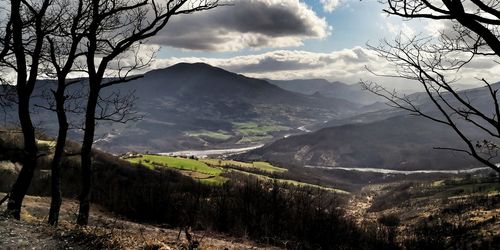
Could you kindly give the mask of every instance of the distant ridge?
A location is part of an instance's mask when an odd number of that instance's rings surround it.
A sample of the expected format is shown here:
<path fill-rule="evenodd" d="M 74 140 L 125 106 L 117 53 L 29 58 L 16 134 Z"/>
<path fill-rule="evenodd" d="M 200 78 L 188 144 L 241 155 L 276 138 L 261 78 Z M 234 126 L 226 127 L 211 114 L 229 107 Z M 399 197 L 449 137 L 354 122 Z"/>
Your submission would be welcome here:
<path fill-rule="evenodd" d="M 299 166 L 311 165 L 316 166 L 334 166 L 352 168 L 381 168 L 399 170 L 446 170 L 469 169 L 483 166 L 466 154 L 444 150 L 436 150 L 435 147 L 461 148 L 467 147 L 449 127 L 421 117 L 414 117 L 399 109 L 387 108 L 382 110 L 356 115 L 341 119 L 333 119 L 310 129 L 320 129 L 314 132 L 285 138 L 272 143 L 263 148 L 252 151 L 241 157 L 256 160 L 264 160 L 281 163 L 287 161 Z M 466 95 L 473 105 L 487 113 L 494 114 L 493 105 L 489 91 L 486 87 L 463 90 L 460 95 Z M 427 114 L 439 116 L 439 112 L 425 94 L 415 93 L 408 98 L 416 100 L 419 110 Z M 458 124 L 473 141 L 490 138 L 480 130 L 464 123 Z M 500 85 L 494 84 L 492 89 L 499 89 Z M 450 101 L 452 105 L 460 105 L 454 101 Z"/>
<path fill-rule="evenodd" d="M 356 84 L 350 85 L 338 81 L 330 82 L 324 79 L 298 79 L 294 80 L 269 80 L 269 82 L 283 89 L 302 94 L 311 95 L 318 93 L 326 97 L 337 98 L 359 103 L 360 104 L 367 105 L 381 100 L 381 98 L 367 91 L 362 90 L 360 85 Z"/>

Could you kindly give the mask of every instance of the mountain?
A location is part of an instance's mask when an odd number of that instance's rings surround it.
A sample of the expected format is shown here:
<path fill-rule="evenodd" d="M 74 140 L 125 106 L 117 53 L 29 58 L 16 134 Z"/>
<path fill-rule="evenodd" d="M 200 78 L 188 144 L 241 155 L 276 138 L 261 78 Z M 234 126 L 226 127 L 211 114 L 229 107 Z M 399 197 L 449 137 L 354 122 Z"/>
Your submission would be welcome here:
<path fill-rule="evenodd" d="M 330 82 L 324 79 L 300 79 L 296 80 L 269 80 L 269 82 L 283 89 L 294 92 L 309 95 L 319 94 L 326 97 L 337 98 L 356 102 L 365 105 L 369 105 L 382 100 L 381 98 L 367 91 L 362 90 L 361 86 L 357 84 L 350 85 L 338 81 Z"/>
<path fill-rule="evenodd" d="M 192 149 L 235 147 L 243 147 L 268 142 L 287 135 L 300 132 L 299 127 L 346 116 L 356 113 L 360 105 L 342 99 L 319 96 L 311 96 L 284 90 L 263 80 L 250 78 L 202 63 L 189 64 L 181 63 L 170 67 L 148 72 L 139 79 L 123 84 L 104 89 L 100 95 L 104 97 L 119 93 L 124 96 L 133 91 L 136 99 L 134 109 L 144 118 L 138 121 L 131 121 L 125 124 L 104 122 L 100 122 L 96 134 L 96 147 L 112 152 L 141 151 L 161 152 Z M 54 134 L 56 126 L 55 114 L 44 110 L 39 110 L 33 114 L 48 134 Z M 74 85 L 71 91 L 82 92 L 87 87 Z M 81 131 L 76 130 L 71 133 L 73 139 L 79 139 Z M 81 116 L 72 115 L 75 124 Z M 45 80 L 41 85 L 54 83 Z M 38 104 L 44 100 L 33 100 Z M 48 89 L 46 85 L 38 89 Z M 33 95 L 40 96 L 41 92 Z"/>
<path fill-rule="evenodd" d="M 317 131 L 310 133 L 281 139 L 267 146 L 248 153 L 240 157 L 256 160 L 257 159 L 280 163 L 288 162 L 298 166 L 310 165 L 315 166 L 329 166 L 371 168 L 383 168 L 399 170 L 435 170 L 464 169 L 481 166 L 466 154 L 433 149 L 435 147 L 462 148 L 467 147 L 452 130 L 446 126 L 421 117 L 410 116 L 404 111 L 397 109 L 387 109 L 379 111 L 366 113 L 350 117 L 332 120 L 319 126 Z M 487 88 L 483 87 L 460 92 L 460 95 L 467 96 L 471 103 L 487 114 L 494 114 L 492 99 Z M 409 97 L 415 99 L 419 109 L 427 114 L 439 117 L 439 113 L 429 99 L 421 94 L 415 94 Z M 464 122 L 459 121 L 458 126 L 474 141 L 490 137 Z M 460 105 L 449 96 L 445 95 L 452 105 L 459 107 Z M 491 88 L 499 90 L 500 84 L 495 84 Z"/>
<path fill-rule="evenodd" d="M 134 90 L 138 99 L 136 104 L 137 110 L 143 114 L 144 120 L 123 126 L 117 125 L 112 140 L 102 141 L 98 145 L 112 151 L 120 151 L 136 149 L 154 151 L 164 151 L 213 147 L 242 147 L 270 141 L 285 135 L 298 132 L 297 128 L 304 125 L 332 119 L 356 112 L 359 105 L 341 99 L 318 96 L 309 96 L 284 90 L 263 80 L 246 77 L 205 64 L 199 63 L 192 64 L 182 63 L 165 69 L 157 70 L 147 73 L 140 79 L 119 87 L 121 92 Z"/>
<path fill-rule="evenodd" d="M 432 148 L 441 146 L 450 147 L 463 147 L 457 137 L 446 127 L 418 117 L 406 116 L 397 116 L 385 120 L 364 124 L 352 124 L 326 128 L 312 133 L 294 136 L 277 141 L 267 146 L 249 153 L 244 157 L 280 163 L 290 162 L 294 165 L 330 166 L 393 169 L 399 170 L 458 169 L 470 168 L 477 165 L 473 160 L 461 154 Z"/>

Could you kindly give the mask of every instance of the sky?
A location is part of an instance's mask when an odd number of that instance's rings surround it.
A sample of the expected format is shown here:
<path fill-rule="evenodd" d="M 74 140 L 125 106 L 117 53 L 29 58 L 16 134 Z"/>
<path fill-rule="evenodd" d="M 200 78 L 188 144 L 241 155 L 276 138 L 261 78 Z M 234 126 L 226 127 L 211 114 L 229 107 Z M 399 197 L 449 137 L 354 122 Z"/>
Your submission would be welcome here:
<path fill-rule="evenodd" d="M 147 43 L 154 49 L 159 49 L 157 57 L 150 69 L 164 68 L 179 62 L 203 62 L 252 77 L 275 79 L 292 79 L 321 78 L 353 84 L 363 80 L 374 80 L 395 88 L 414 89 L 407 82 L 400 79 L 376 77 L 366 69 L 367 67 L 378 73 L 389 73 L 394 70 L 391 65 L 367 48 L 367 44 L 376 45 L 383 39 L 393 40 L 398 34 L 436 36 L 447 26 L 439 21 L 427 20 L 404 21 L 398 17 L 390 17 L 382 12 L 384 5 L 374 0 L 233 0 L 231 5 L 189 15 L 175 16 L 162 32 Z M 465 69 L 460 78 L 462 84 L 478 84 L 475 77 L 487 75 L 496 78 L 497 64 L 490 67 L 470 70 Z"/>
<path fill-rule="evenodd" d="M 194 62 L 199 61 L 207 63 L 250 76 L 277 79 L 300 78 L 325 78 L 332 80 L 355 82 L 359 80 L 354 77 L 371 55 L 366 52 L 365 46 L 367 42 L 376 42 L 395 31 L 388 28 L 390 20 L 382 14 L 382 6 L 375 0 L 309 0 L 305 1 L 293 0 L 235 0 L 232 6 L 225 6 L 201 13 L 174 17 L 165 30 L 149 43 L 162 45 L 153 68 L 160 68 L 182 61 Z"/>
<path fill-rule="evenodd" d="M 436 36 L 451 25 L 442 21 L 428 20 L 404 20 L 383 13 L 384 5 L 377 0 L 219 0 L 231 5 L 191 14 L 174 16 L 163 30 L 156 36 L 145 42 L 142 46 L 144 54 L 157 53 L 156 58 L 148 68 L 139 73 L 149 70 L 165 68 L 180 62 L 202 62 L 252 77 L 271 79 L 301 79 L 320 78 L 354 84 L 361 80 L 376 81 L 381 84 L 398 89 L 410 89 L 418 90 L 418 86 L 396 78 L 383 78 L 374 76 L 367 68 L 380 74 L 394 74 L 394 67 L 367 47 L 367 44 L 378 45 L 381 39 L 391 40 L 401 33 L 410 36 L 415 35 Z M 500 78 L 500 64 L 494 62 L 489 58 L 480 59 L 469 64 L 457 74 L 458 83 L 477 86 L 482 83 L 476 79 L 486 77 L 490 82 L 498 82 Z M 135 58 L 126 54 L 124 58 Z M 0 7 L 6 3 L 0 0 Z"/>

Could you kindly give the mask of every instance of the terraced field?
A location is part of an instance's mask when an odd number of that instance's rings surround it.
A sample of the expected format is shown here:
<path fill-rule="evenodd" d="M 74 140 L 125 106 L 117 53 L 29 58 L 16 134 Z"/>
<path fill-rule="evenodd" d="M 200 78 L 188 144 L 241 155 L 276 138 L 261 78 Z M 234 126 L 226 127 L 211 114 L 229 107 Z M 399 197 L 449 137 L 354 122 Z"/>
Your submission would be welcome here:
<path fill-rule="evenodd" d="M 178 170 L 182 174 L 190 177 L 206 184 L 213 185 L 221 185 L 229 179 L 222 174 L 226 173 L 235 172 L 241 174 L 253 176 L 262 180 L 269 181 L 278 181 L 279 183 L 298 186 L 317 188 L 339 193 L 348 194 L 345 191 L 308 183 L 292 180 L 280 178 L 275 178 L 270 175 L 275 174 L 285 173 L 287 169 L 274 166 L 266 162 L 254 162 L 250 163 L 231 160 L 215 159 L 192 159 L 179 157 L 156 155 L 138 155 L 130 157 L 123 158 L 130 162 L 143 165 L 152 169 L 159 166 L 166 167 Z"/>
<path fill-rule="evenodd" d="M 228 180 L 220 175 L 225 171 L 222 168 L 212 167 L 202 162 L 197 160 L 178 157 L 165 156 L 155 155 L 140 155 L 137 157 L 129 158 L 125 159 L 133 163 L 141 164 L 152 169 L 156 166 L 161 166 L 176 169 L 180 171 L 180 173 L 193 178 L 199 180 L 204 183 L 209 184 L 215 184 L 217 185 L 222 184 Z"/>
<path fill-rule="evenodd" d="M 200 161 L 205 163 L 211 166 L 215 166 L 219 167 L 228 168 L 234 167 L 243 169 L 263 171 L 263 172 L 272 173 L 282 173 L 287 171 L 287 169 L 274 166 L 272 164 L 265 162 L 252 162 L 254 163 L 241 162 L 232 160 L 210 159 L 201 159 Z"/>

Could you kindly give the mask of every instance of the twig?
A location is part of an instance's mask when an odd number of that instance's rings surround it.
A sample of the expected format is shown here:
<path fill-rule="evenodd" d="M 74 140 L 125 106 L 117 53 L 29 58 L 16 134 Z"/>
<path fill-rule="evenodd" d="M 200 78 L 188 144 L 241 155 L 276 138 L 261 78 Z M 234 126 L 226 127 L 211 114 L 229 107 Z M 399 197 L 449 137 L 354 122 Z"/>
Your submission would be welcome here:
<path fill-rule="evenodd" d="M 0 200 L 0 205 L 2 205 L 10 196 L 10 194 L 6 194 L 4 198 L 1 199 L 3 200 Z"/>

